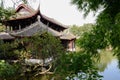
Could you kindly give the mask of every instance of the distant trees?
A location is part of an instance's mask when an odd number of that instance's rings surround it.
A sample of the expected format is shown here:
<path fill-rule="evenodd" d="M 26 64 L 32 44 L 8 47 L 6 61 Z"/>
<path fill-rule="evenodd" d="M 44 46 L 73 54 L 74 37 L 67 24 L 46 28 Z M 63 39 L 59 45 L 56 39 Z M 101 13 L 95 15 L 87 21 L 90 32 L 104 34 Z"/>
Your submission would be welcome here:
<path fill-rule="evenodd" d="M 93 28 L 95 25 L 91 23 L 87 23 L 89 24 L 83 24 L 85 25 L 81 26 L 74 25 L 70 27 L 69 31 L 78 37 L 80 37 L 84 34 L 82 33 L 89 32 L 93 29 Z"/>

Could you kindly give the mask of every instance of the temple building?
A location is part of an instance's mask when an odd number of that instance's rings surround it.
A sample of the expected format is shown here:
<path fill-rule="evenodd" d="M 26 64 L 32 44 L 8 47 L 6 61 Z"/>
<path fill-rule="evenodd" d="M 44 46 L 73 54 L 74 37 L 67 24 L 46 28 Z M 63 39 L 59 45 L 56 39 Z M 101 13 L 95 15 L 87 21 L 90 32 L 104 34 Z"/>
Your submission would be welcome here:
<path fill-rule="evenodd" d="M 5 32 L 1 33 L 0 34 L 0 39 L 7 40 L 13 40 L 19 37 L 21 38 L 33 36 L 34 34 L 39 32 L 40 33 L 47 31 L 49 33 L 56 37 L 60 38 L 61 42 L 66 50 L 71 51 L 75 51 L 75 42 L 76 38 L 73 34 L 67 33 L 65 33 L 65 30 L 69 27 L 67 26 L 62 24 L 52 18 L 50 18 L 42 14 L 41 15 L 40 9 L 35 10 L 29 6 L 24 4 L 21 4 L 17 7 L 15 15 L 11 16 L 9 20 L 5 20 L 3 23 L 5 26 Z"/>

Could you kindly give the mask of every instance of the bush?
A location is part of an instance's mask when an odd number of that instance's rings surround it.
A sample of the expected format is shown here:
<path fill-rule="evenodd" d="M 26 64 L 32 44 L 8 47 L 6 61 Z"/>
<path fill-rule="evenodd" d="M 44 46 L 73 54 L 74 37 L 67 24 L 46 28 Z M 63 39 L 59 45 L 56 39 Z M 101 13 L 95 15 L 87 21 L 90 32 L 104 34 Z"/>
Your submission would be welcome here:
<path fill-rule="evenodd" d="M 10 78 L 16 75 L 17 69 L 18 68 L 14 65 L 11 65 L 3 60 L 0 60 L 0 79 L 5 79 Z"/>
<path fill-rule="evenodd" d="M 5 43 L 2 41 L 0 41 L 0 46 L 1 44 L 0 49 L 0 57 L 1 61 L 2 59 L 6 60 L 10 59 L 11 60 L 18 59 L 19 55 L 19 53 L 16 48 L 17 46 L 16 47 L 14 43 L 7 43 L 9 42 Z"/>

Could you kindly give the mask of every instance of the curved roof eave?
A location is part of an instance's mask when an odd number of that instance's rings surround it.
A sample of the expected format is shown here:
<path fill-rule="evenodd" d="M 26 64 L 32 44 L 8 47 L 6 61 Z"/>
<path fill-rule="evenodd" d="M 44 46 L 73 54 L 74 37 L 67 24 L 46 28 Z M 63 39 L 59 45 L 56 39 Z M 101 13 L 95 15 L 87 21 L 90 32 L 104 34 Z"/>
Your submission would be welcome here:
<path fill-rule="evenodd" d="M 69 27 L 65 25 L 64 25 L 61 23 L 52 18 L 50 18 L 40 13 L 40 16 L 50 22 L 59 26 L 64 27 L 62 28 L 67 29 Z"/>
<path fill-rule="evenodd" d="M 5 21 L 13 21 L 25 19 L 31 18 L 31 17 L 35 16 L 41 12 L 39 11 L 38 9 L 35 13 L 24 17 L 16 18 L 10 19 Z"/>

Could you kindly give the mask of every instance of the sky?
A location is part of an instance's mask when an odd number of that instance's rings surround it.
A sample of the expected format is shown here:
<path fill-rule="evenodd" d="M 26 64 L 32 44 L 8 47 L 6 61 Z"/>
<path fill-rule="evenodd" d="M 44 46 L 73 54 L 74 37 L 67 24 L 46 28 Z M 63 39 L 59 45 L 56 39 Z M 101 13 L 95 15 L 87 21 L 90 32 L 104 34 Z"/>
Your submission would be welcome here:
<path fill-rule="evenodd" d="M 95 18 L 91 12 L 88 16 L 88 18 L 87 16 L 84 20 L 83 13 L 84 12 L 80 12 L 74 4 L 73 6 L 70 2 L 72 1 L 70 0 L 41 0 L 40 3 L 41 1 L 41 5 L 40 9 L 41 7 L 41 12 L 47 16 L 51 17 L 59 21 L 64 24 L 69 25 L 74 25 L 74 24 L 78 25 L 82 25 L 86 23 L 95 23 L 96 16 Z"/>
<path fill-rule="evenodd" d="M 30 5 L 34 8 L 37 8 L 39 4 L 40 1 L 40 9 L 41 13 L 51 18 L 53 18 L 58 21 L 62 23 L 62 24 L 69 25 L 76 25 L 80 26 L 86 23 L 95 23 L 95 21 L 96 17 L 92 14 L 94 13 L 90 13 L 85 19 L 83 16 L 83 12 L 79 11 L 76 6 L 77 5 L 73 5 L 69 2 L 71 2 L 71 0 L 35 0 L 37 1 L 33 0 L 28 0 L 30 1 Z M 6 2 L 6 6 L 10 6 L 12 5 L 11 0 L 5 0 Z M 14 1 L 16 0 L 12 0 Z M 35 2 L 32 2 L 33 1 Z"/>

